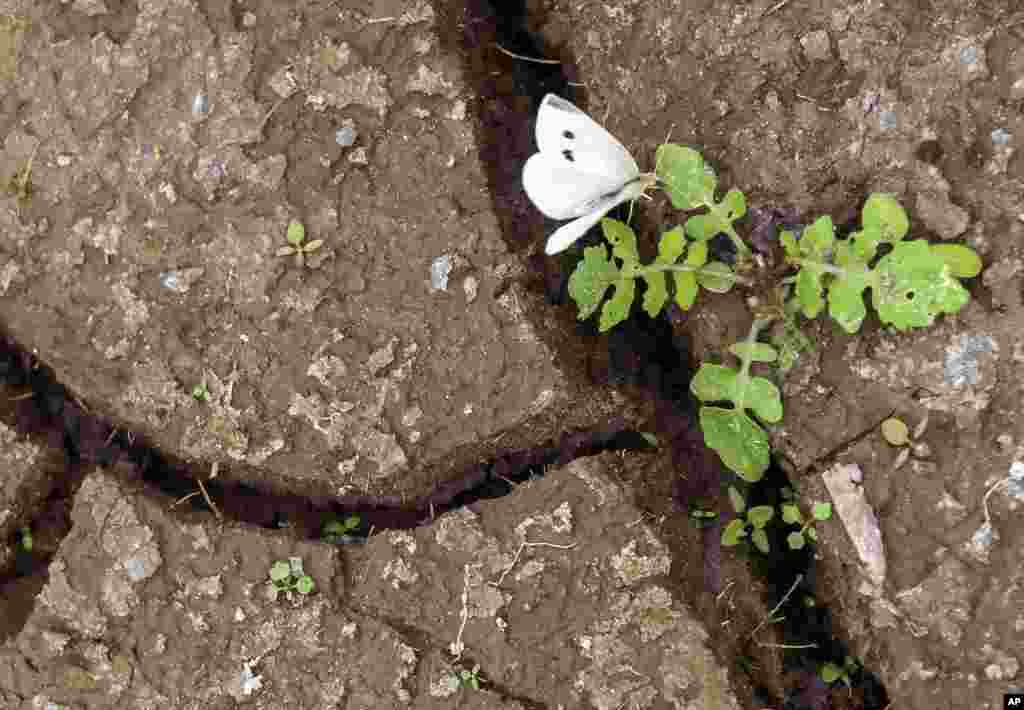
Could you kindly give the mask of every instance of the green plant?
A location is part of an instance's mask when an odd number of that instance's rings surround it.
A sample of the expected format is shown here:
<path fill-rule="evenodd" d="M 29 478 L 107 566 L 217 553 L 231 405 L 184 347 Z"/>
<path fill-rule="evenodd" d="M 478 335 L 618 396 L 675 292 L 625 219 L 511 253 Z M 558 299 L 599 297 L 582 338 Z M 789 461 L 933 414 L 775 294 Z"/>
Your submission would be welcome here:
<path fill-rule="evenodd" d="M 767 379 L 750 375 L 751 365 L 756 362 L 771 363 L 777 359 L 777 352 L 771 345 L 757 342 L 757 335 L 768 321 L 755 320 L 746 341 L 732 345 L 728 350 L 740 360 L 739 370 L 722 365 L 702 363 L 691 383 L 691 391 L 702 403 L 715 402 L 730 402 L 731 408 L 702 404 L 699 411 L 700 424 L 706 444 L 717 452 L 726 465 L 747 481 L 759 481 L 770 464 L 770 449 L 767 432 L 747 413 L 748 408 L 759 419 L 767 423 L 775 423 L 781 420 L 783 412 L 780 392 L 777 386 Z"/>
<path fill-rule="evenodd" d="M 279 560 L 274 562 L 269 571 L 271 595 L 274 600 L 279 593 L 295 591 L 302 595 L 309 595 L 314 590 L 314 582 L 312 578 L 304 573 L 302 559 L 295 557 L 291 557 L 287 561 Z"/>
<path fill-rule="evenodd" d="M 341 544 L 349 541 L 352 532 L 359 527 L 361 520 L 358 515 L 350 515 L 342 519 L 334 519 L 330 520 L 323 525 L 322 532 L 322 537 L 324 541 L 333 544 Z"/>
<path fill-rule="evenodd" d="M 658 254 L 652 263 L 645 265 L 640 264 L 635 233 L 628 225 L 613 219 L 605 218 L 600 221 L 604 237 L 613 249 L 610 255 L 605 245 L 584 248 L 584 259 L 578 264 L 569 281 L 569 295 L 578 306 L 578 320 L 588 319 L 600 306 L 609 288 L 614 288 L 613 296 L 602 304 L 598 331 L 605 332 L 627 318 L 635 297 L 637 279 L 643 279 L 647 285 L 642 306 L 650 316 L 657 316 L 668 301 L 669 295 L 666 273 L 673 273 L 674 300 L 684 310 L 689 309 L 696 299 L 699 287 L 718 293 L 727 292 L 738 279 L 729 266 L 721 262 L 708 262 L 708 250 L 706 241 L 688 242 L 682 229 L 678 227 L 663 234 L 659 242 Z"/>
<path fill-rule="evenodd" d="M 19 529 L 19 538 L 18 545 L 22 551 L 28 553 L 32 552 L 34 544 L 31 529 L 26 526 Z"/>
<path fill-rule="evenodd" d="M 822 665 L 819 669 L 819 676 L 826 685 L 831 685 L 838 681 L 842 681 L 848 688 L 852 688 L 851 675 L 856 673 L 859 669 L 860 665 L 857 660 L 847 655 L 842 666 L 829 662 Z"/>
<path fill-rule="evenodd" d="M 730 349 L 740 360 L 740 369 L 702 364 L 691 389 L 702 402 L 700 421 L 706 443 L 718 452 L 726 466 L 750 482 L 761 479 L 771 456 L 767 435 L 756 419 L 769 425 L 782 420 L 782 405 L 778 389 L 765 378 L 749 376 L 751 363 L 776 363 L 783 375 L 813 343 L 801 332 L 797 317 L 813 319 L 825 312 L 847 333 L 857 333 L 867 316 L 866 291 L 881 322 L 900 330 L 930 326 L 938 314 L 959 312 L 970 296 L 959 280 L 979 275 L 982 264 L 977 254 L 967 246 L 952 244 L 933 245 L 923 240 L 904 241 L 910 229 L 909 218 L 894 196 L 878 193 L 870 195 L 862 209 L 860 228 L 847 238 L 837 238 L 831 217 L 822 216 L 800 231 L 784 231 L 779 235 L 787 265 L 795 271 L 766 286 L 772 292 L 767 304 L 756 306 L 750 338 Z M 745 195 L 735 187 L 717 200 L 718 177 L 696 149 L 667 143 L 657 149 L 655 175 L 675 209 L 700 211 L 660 236 L 656 258 L 646 265 L 640 262 L 636 235 L 628 225 L 606 217 L 601 223 L 605 243 L 586 248 L 569 281 L 569 294 L 578 307 L 578 319 L 584 320 L 600 310 L 598 331 L 605 332 L 629 317 L 640 279 L 645 283 L 642 306 L 647 315 L 657 316 L 671 299 L 684 311 L 693 307 L 700 289 L 723 294 L 736 284 L 755 285 L 746 275 L 756 266 L 751 251 L 737 233 L 736 224 L 747 212 Z M 708 241 L 721 233 L 729 237 L 737 251 L 736 271 L 723 262 L 708 261 Z M 770 336 L 775 347 L 757 341 L 758 333 L 775 320 L 781 323 Z M 713 402 L 728 402 L 732 407 L 708 406 Z"/>
<path fill-rule="evenodd" d="M 203 383 L 197 384 L 192 388 L 191 393 L 192 398 L 201 402 L 208 402 L 210 399 L 210 393 L 208 387 L 204 381 Z"/>
<path fill-rule="evenodd" d="M 319 249 L 325 243 L 320 239 L 305 243 L 305 228 L 302 222 L 292 219 L 287 227 L 286 238 L 288 245 L 280 247 L 276 253 L 278 257 L 294 255 L 297 266 L 302 267 L 305 262 L 305 256 Z"/>
<path fill-rule="evenodd" d="M 772 506 L 765 505 L 757 506 L 747 509 L 746 501 L 740 492 L 731 485 L 728 490 L 730 501 L 738 516 L 728 523 L 722 533 L 721 542 L 724 546 L 737 546 L 743 538 L 749 536 L 754 545 L 764 554 L 769 554 L 770 547 L 765 529 L 774 516 L 775 511 Z"/>
<path fill-rule="evenodd" d="M 789 533 L 787 537 L 787 542 L 791 550 L 802 549 L 806 544 L 805 536 L 812 541 L 817 541 L 817 533 L 813 526 L 815 522 L 829 520 L 832 516 L 832 504 L 827 502 L 815 502 L 812 507 L 812 516 L 805 521 L 797 503 L 790 502 L 781 504 L 782 519 L 785 523 L 802 525 L 800 530 Z"/>
<path fill-rule="evenodd" d="M 24 167 L 16 172 L 9 180 L 7 186 L 7 190 L 15 196 L 17 207 L 20 215 L 20 211 L 28 201 L 33 191 L 31 176 L 34 160 L 42 142 L 37 142 Z"/>
<path fill-rule="evenodd" d="M 476 665 L 471 669 L 460 669 L 457 671 L 453 671 L 453 675 L 455 676 L 460 687 L 467 689 L 479 690 L 483 680 L 480 676 L 480 666 Z"/>

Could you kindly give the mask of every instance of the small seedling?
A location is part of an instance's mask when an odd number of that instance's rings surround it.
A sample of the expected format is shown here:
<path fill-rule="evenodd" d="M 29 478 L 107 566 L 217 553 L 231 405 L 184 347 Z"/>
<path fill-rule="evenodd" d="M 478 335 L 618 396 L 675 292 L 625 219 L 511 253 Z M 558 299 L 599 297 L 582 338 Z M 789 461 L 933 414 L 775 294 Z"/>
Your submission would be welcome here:
<path fill-rule="evenodd" d="M 294 255 L 297 266 L 302 267 L 305 263 L 305 256 L 319 249 L 325 243 L 320 239 L 305 243 L 305 226 L 299 221 L 294 219 L 289 222 L 286 234 L 287 246 L 280 247 L 276 253 L 278 257 Z"/>
<path fill-rule="evenodd" d="M 31 174 L 34 160 L 42 142 L 37 142 L 25 166 L 14 174 L 10 179 L 7 186 L 8 191 L 15 196 L 20 217 L 20 211 L 28 201 L 31 196 L 33 189 L 31 179 Z"/>
<path fill-rule="evenodd" d="M 18 545 L 21 550 L 26 553 L 31 553 L 34 545 L 31 529 L 27 526 L 21 528 L 19 532 L 19 540 Z"/>
<path fill-rule="evenodd" d="M 827 502 L 815 502 L 812 507 L 812 517 L 805 521 L 797 504 L 791 502 L 782 504 L 781 508 L 783 521 L 788 524 L 798 524 L 802 526 L 799 531 L 791 532 L 787 537 L 787 542 L 791 550 L 801 550 L 806 544 L 805 537 L 817 542 L 817 533 L 813 526 L 815 522 L 831 519 L 832 513 L 832 504 Z"/>
<path fill-rule="evenodd" d="M 210 398 L 210 392 L 208 387 L 205 382 L 203 382 L 194 386 L 191 391 L 191 395 L 194 400 L 201 402 L 209 402 Z"/>
<path fill-rule="evenodd" d="M 475 665 L 471 670 L 465 669 L 461 669 L 456 672 L 453 672 L 457 679 L 460 686 L 465 689 L 479 690 L 482 680 L 479 675 L 480 671 L 480 665 Z"/>
<path fill-rule="evenodd" d="M 314 582 L 312 578 L 304 573 L 303 566 L 301 559 L 296 557 L 291 557 L 287 561 L 279 560 L 274 562 L 269 572 L 271 593 L 272 599 L 276 599 L 278 594 L 282 592 L 290 593 L 294 591 L 304 596 L 310 594 L 314 588 Z"/>
<path fill-rule="evenodd" d="M 732 505 L 736 512 L 740 516 L 730 521 L 723 531 L 721 541 L 722 545 L 731 547 L 739 544 L 741 540 L 749 535 L 752 542 L 762 553 L 769 554 L 770 548 L 765 528 L 774 516 L 774 509 L 770 506 L 765 505 L 757 506 L 747 509 L 746 502 L 741 493 L 734 487 L 729 486 L 729 497 Z"/>
<path fill-rule="evenodd" d="M 691 519 L 695 522 L 696 526 L 702 528 L 711 525 L 718 517 L 718 513 L 714 511 L 695 506 L 691 508 L 689 514 Z"/>
<path fill-rule="evenodd" d="M 823 664 L 819 669 L 819 676 L 824 683 L 831 685 L 837 681 L 841 681 L 852 691 L 851 675 L 857 672 L 860 666 L 857 660 L 849 656 L 847 656 L 842 667 L 830 662 Z"/>
<path fill-rule="evenodd" d="M 345 544 L 352 541 L 351 533 L 359 527 L 361 520 L 358 515 L 350 515 L 343 519 L 333 519 L 325 523 L 322 529 L 322 537 L 324 541 L 333 544 Z"/>
<path fill-rule="evenodd" d="M 733 344 L 729 349 L 741 362 L 739 370 L 721 365 L 702 363 L 691 383 L 691 392 L 703 402 L 732 402 L 733 408 L 702 405 L 699 412 L 700 424 L 706 444 L 717 452 L 726 466 L 748 481 L 755 482 L 761 479 L 770 464 L 770 449 L 767 432 L 745 411 L 749 408 L 760 419 L 768 423 L 775 423 L 781 420 L 783 412 L 780 392 L 777 386 L 767 379 L 749 375 L 753 362 L 771 363 L 777 359 L 777 351 L 769 344 L 756 342 L 758 331 L 768 322 L 759 320 L 754 322 L 746 342 Z"/>

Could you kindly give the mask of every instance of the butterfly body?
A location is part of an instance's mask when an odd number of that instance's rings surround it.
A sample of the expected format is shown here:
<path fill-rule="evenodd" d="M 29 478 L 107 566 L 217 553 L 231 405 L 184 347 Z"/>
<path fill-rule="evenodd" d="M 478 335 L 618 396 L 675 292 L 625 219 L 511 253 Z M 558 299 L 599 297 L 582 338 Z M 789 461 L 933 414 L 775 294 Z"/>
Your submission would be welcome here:
<path fill-rule="evenodd" d="M 543 214 L 555 220 L 574 220 L 559 228 L 548 240 L 545 250 L 547 254 L 556 254 L 568 248 L 615 206 L 637 198 L 658 181 L 653 175 L 641 173 L 634 159 L 624 146 L 606 130 L 573 104 L 553 94 L 547 94 L 538 112 L 535 134 L 539 152 L 530 157 L 524 168 L 523 181 L 528 197 Z"/>

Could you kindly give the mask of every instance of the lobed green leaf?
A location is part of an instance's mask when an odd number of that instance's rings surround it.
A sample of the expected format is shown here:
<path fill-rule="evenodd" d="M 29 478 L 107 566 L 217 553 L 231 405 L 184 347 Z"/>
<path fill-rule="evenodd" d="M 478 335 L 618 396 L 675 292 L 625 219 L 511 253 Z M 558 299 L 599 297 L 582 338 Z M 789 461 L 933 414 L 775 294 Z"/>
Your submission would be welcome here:
<path fill-rule="evenodd" d="M 780 391 L 775 384 L 763 377 L 751 377 L 748 383 L 745 394 L 745 402 L 754 412 L 758 418 L 769 423 L 776 423 L 782 420 L 783 410 Z"/>
<path fill-rule="evenodd" d="M 893 243 L 901 241 L 909 231 L 909 220 L 907 214 L 893 195 L 881 193 L 873 193 L 868 198 L 862 211 L 862 226 L 868 231 L 877 232 L 882 242 Z"/>
<path fill-rule="evenodd" d="M 746 503 L 741 493 L 733 486 L 729 486 L 728 493 L 731 504 L 737 514 L 742 514 L 746 508 Z"/>
<path fill-rule="evenodd" d="M 702 155 L 691 148 L 674 144 L 662 144 L 656 151 L 656 174 L 663 183 L 673 205 L 676 209 L 689 210 L 705 206 L 713 202 L 717 179 L 712 171 L 706 167 Z"/>
<path fill-rule="evenodd" d="M 734 546 L 738 544 L 743 536 L 745 521 L 740 517 L 729 522 L 724 529 L 722 533 L 721 542 L 723 546 Z"/>
<path fill-rule="evenodd" d="M 739 342 L 730 346 L 729 350 L 742 360 L 747 360 L 754 362 L 770 363 L 776 361 L 778 354 L 775 348 L 768 344 L 759 342 L 750 343 L 746 342 Z"/>
<path fill-rule="evenodd" d="M 297 247 L 303 242 L 305 235 L 304 225 L 299 221 L 294 219 L 289 222 L 287 229 L 286 236 L 288 243 Z"/>
<path fill-rule="evenodd" d="M 747 520 L 757 529 L 762 529 L 771 521 L 774 516 L 774 507 L 767 505 L 751 507 L 747 513 Z"/>
<path fill-rule="evenodd" d="M 705 442 L 708 446 L 717 452 L 726 466 L 749 482 L 756 482 L 762 478 L 770 463 L 770 449 L 767 434 L 747 415 L 737 410 L 708 406 L 700 408 L 699 419 Z"/>
<path fill-rule="evenodd" d="M 927 241 L 915 240 L 910 242 L 898 242 L 892 251 L 880 260 L 875 270 L 877 275 L 872 287 L 873 304 L 883 322 L 891 324 L 899 330 L 931 325 L 935 315 L 942 312 L 955 313 L 970 299 L 968 293 L 952 275 L 942 256 L 932 250 Z"/>
<path fill-rule="evenodd" d="M 605 302 L 602 308 L 599 320 L 599 332 L 605 332 L 628 318 L 635 295 L 636 283 L 634 279 L 625 277 L 619 279 L 614 285 L 614 292 L 611 298 Z"/>
<path fill-rule="evenodd" d="M 803 521 L 800 511 L 797 505 L 790 503 L 786 503 L 781 506 L 783 521 L 788 524 L 801 524 Z"/>
<path fill-rule="evenodd" d="M 706 363 L 702 363 L 692 380 L 690 388 L 692 393 L 701 400 L 706 402 L 727 401 L 734 402 L 736 391 L 736 384 L 739 372 L 726 366 Z"/>
<path fill-rule="evenodd" d="M 944 261 L 949 268 L 952 275 L 958 278 L 973 278 L 981 272 L 983 262 L 975 251 L 963 245 L 955 244 L 938 244 L 931 246 L 931 250 L 941 256 Z"/>
<path fill-rule="evenodd" d="M 766 555 L 770 553 L 770 545 L 765 530 L 761 529 L 755 529 L 751 535 L 751 539 L 759 551 Z"/>
<path fill-rule="evenodd" d="M 584 257 L 577 265 L 569 280 L 568 291 L 571 298 L 578 305 L 578 320 L 585 320 L 596 311 L 608 289 L 620 279 L 620 270 L 609 257 L 607 247 L 603 245 L 584 248 Z"/>
<path fill-rule="evenodd" d="M 804 536 L 799 532 L 791 532 L 787 537 L 787 544 L 791 550 L 798 550 L 803 548 L 805 544 Z"/>
<path fill-rule="evenodd" d="M 732 277 L 733 273 L 732 269 L 726 264 L 722 262 L 715 261 L 703 267 L 705 269 L 697 274 L 697 280 L 701 287 L 714 293 L 727 293 L 733 286 L 735 281 Z"/>

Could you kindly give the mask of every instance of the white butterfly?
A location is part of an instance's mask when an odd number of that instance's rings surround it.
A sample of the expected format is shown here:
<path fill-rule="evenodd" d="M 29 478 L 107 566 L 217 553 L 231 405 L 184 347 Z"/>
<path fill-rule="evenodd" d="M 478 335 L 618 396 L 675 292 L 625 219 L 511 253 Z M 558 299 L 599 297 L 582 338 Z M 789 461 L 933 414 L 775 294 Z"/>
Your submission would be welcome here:
<path fill-rule="evenodd" d="M 538 113 L 535 132 L 539 152 L 531 156 L 524 167 L 523 184 L 528 197 L 541 212 L 552 219 L 572 221 L 562 226 L 549 237 L 545 249 L 546 254 L 553 255 L 565 250 L 581 237 L 606 214 L 619 204 L 638 198 L 658 182 L 654 174 L 640 172 L 634 159 L 622 144 L 601 126 L 572 103 L 553 94 L 544 97 Z"/>

